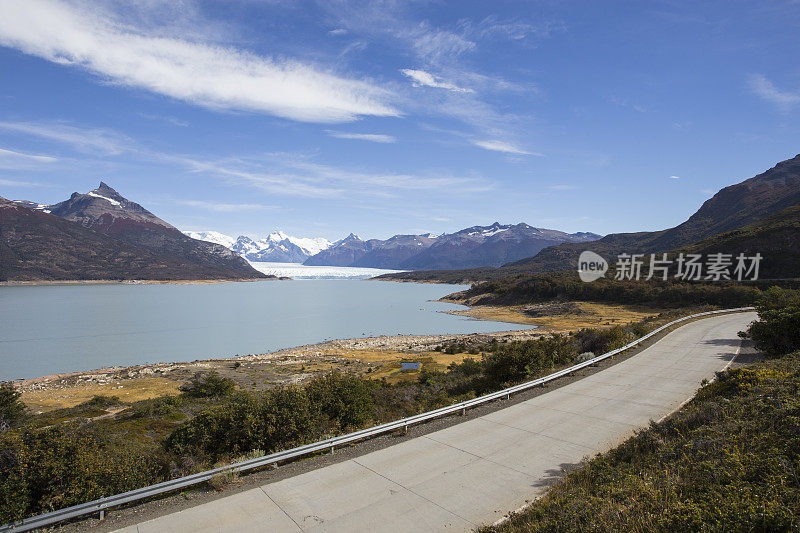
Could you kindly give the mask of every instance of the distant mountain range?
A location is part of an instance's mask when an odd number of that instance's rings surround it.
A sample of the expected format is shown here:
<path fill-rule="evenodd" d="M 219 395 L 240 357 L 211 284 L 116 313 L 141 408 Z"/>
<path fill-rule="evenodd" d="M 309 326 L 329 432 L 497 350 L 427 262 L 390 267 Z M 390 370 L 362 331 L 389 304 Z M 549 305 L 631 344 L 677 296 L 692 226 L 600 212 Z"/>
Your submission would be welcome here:
<path fill-rule="evenodd" d="M 307 260 L 305 264 L 368 267 L 408 270 L 469 268 L 479 266 L 496 266 L 535 254 L 547 246 L 567 242 L 588 242 L 601 237 L 592 233 L 578 233 L 570 234 L 555 230 L 535 228 L 523 223 L 512 225 L 502 225 L 496 222 L 488 226 L 475 226 L 450 234 L 445 234 L 435 237 L 429 234 L 417 235 L 396 235 L 386 240 L 374 239 L 363 241 L 353 234 Z"/>
<path fill-rule="evenodd" d="M 765 172 L 734 185 L 723 188 L 701 206 L 699 210 L 679 226 L 661 231 L 611 234 L 588 244 L 566 243 L 546 248 L 537 254 L 521 260 L 509 262 L 499 268 L 464 269 L 447 272 L 426 271 L 386 275 L 382 278 L 415 281 L 472 282 L 519 274 L 574 270 L 580 253 L 585 250 L 592 250 L 613 262 L 620 253 L 658 253 L 682 249 L 709 252 L 726 250 L 745 253 L 763 250 L 765 274 L 783 277 L 799 277 L 800 265 L 786 260 L 796 255 L 797 207 L 800 202 L 800 155 L 779 163 Z"/>
<path fill-rule="evenodd" d="M 147 279 L 152 280 L 241 279 L 267 277 L 254 269 L 242 258 L 225 247 L 188 237 L 138 204 L 128 200 L 101 181 L 99 187 L 85 194 L 75 192 L 65 201 L 52 205 L 41 204 L 28 201 L 10 201 L 0 197 L 0 281 L 15 280 Z"/>
<path fill-rule="evenodd" d="M 412 235 L 397 235 L 385 240 L 376 239 L 362 240 L 353 233 L 343 239 L 332 243 L 324 239 L 303 239 L 276 232 L 263 239 L 256 240 L 243 236 L 235 238 L 216 232 L 185 232 L 189 236 L 224 245 L 251 261 L 293 262 L 316 266 L 362 267 L 405 270 L 466 268 L 478 266 L 495 266 L 536 254 L 545 247 L 565 242 L 576 243 L 588 242 L 599 239 L 600 235 L 582 232 L 570 234 L 555 230 L 530 227 L 526 224 L 502 225 L 496 222 L 489 226 L 475 226 L 450 234 L 435 236 L 430 234 Z"/>
<path fill-rule="evenodd" d="M 245 236 L 234 238 L 221 233 L 212 231 L 202 232 L 186 231 L 185 234 L 193 238 L 223 245 L 250 261 L 267 262 L 302 263 L 310 257 L 331 246 L 331 242 L 323 238 L 301 238 L 290 236 L 280 231 L 273 232 L 263 239 L 255 239 Z"/>

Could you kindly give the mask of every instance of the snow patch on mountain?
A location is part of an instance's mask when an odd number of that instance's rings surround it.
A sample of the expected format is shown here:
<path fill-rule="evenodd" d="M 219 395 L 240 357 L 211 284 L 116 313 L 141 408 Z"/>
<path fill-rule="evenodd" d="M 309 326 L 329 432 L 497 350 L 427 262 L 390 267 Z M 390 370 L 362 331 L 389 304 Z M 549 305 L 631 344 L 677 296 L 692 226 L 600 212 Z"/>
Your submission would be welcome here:
<path fill-rule="evenodd" d="M 223 245 L 250 261 L 263 262 L 301 263 L 310 257 L 330 247 L 333 243 L 323 238 L 302 238 L 289 235 L 281 231 L 274 231 L 262 239 L 241 235 L 236 238 L 214 231 L 197 232 L 188 230 L 185 234 L 190 237 Z"/>
<path fill-rule="evenodd" d="M 214 231 L 205 231 L 201 232 L 191 231 L 185 231 L 184 234 L 194 239 L 205 241 L 221 245 L 231 249 L 236 242 L 236 238 Z"/>
<path fill-rule="evenodd" d="M 95 191 L 91 191 L 87 193 L 87 195 L 105 200 L 109 202 L 113 205 L 120 207 L 121 203 L 118 201 L 101 195 L 94 192 Z"/>

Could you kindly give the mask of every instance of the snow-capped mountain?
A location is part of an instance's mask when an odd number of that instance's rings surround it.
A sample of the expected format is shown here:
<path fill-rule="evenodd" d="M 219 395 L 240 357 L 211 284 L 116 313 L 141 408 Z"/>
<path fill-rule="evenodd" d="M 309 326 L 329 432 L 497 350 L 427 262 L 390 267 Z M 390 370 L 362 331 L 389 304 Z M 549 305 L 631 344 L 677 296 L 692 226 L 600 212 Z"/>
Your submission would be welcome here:
<path fill-rule="evenodd" d="M 251 262 L 303 263 L 308 266 L 330 266 L 409 270 L 466 268 L 481 266 L 495 266 L 535 255 L 543 248 L 565 242 L 587 242 L 598 239 L 599 235 L 583 232 L 570 234 L 556 230 L 532 227 L 526 224 L 503 225 L 496 222 L 488 226 L 475 226 L 450 234 L 397 235 L 385 240 L 376 239 L 362 240 L 353 233 L 335 243 L 324 239 L 297 238 L 277 230 L 261 240 L 242 235 L 236 238 L 217 232 L 185 232 L 188 236 L 224 245 Z"/>
<path fill-rule="evenodd" d="M 227 235 L 214 231 L 195 232 L 193 231 L 183 231 L 184 234 L 194 239 L 213 243 L 221 245 L 231 249 L 236 242 L 236 239 Z"/>
<path fill-rule="evenodd" d="M 84 194 L 75 192 L 67 200 L 50 205 L 22 200 L 11 202 L 3 200 L 4 214 L 9 220 L 6 243 L 14 242 L 17 252 L 10 255 L 16 259 L 18 275 L 34 279 L 224 279 L 263 278 L 262 274 L 255 270 L 241 257 L 225 247 L 191 238 L 140 205 L 124 197 L 103 181 L 98 187 Z M 0 263 L 0 280 L 5 275 Z"/>
<path fill-rule="evenodd" d="M 373 239 L 364 241 L 352 234 L 305 261 L 305 265 L 327 265 L 411 270 L 468 268 L 483 266 L 498 266 L 508 262 L 535 255 L 544 248 L 565 242 L 587 242 L 600 238 L 597 234 L 582 232 L 570 234 L 556 230 L 531 227 L 527 224 L 503 225 L 496 222 L 488 226 L 475 226 L 450 234 L 444 234 L 434 237 L 429 234 L 419 235 L 396 235 L 386 240 Z"/>
<path fill-rule="evenodd" d="M 198 232 L 186 231 L 185 234 L 193 238 L 223 245 L 250 261 L 261 262 L 301 263 L 310 257 L 330 247 L 332 243 L 325 238 L 301 238 L 288 235 L 281 231 L 276 231 L 261 239 L 256 239 L 243 235 L 236 238 L 214 231 Z"/>
<path fill-rule="evenodd" d="M 50 213 L 50 204 L 43 204 L 25 200 L 11 200 L 11 202 L 21 206 L 46 213 Z"/>

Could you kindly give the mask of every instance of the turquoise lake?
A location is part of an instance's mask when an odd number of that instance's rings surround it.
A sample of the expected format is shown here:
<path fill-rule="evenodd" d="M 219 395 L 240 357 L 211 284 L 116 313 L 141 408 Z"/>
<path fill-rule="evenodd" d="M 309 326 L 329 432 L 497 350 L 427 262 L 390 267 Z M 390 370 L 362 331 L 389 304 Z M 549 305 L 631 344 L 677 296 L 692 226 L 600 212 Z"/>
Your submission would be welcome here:
<path fill-rule="evenodd" d="M 458 305 L 433 301 L 466 286 L 383 282 L 352 279 L 338 280 L 322 279 L 198 285 L 113 284 L 21 286 L 0 287 L 0 380 L 28 378 L 64 372 L 159 362 L 174 362 L 260 353 L 333 339 L 402 334 L 447 334 L 501 331 L 526 328 L 520 325 L 468 319 L 439 312 L 462 307 Z"/>

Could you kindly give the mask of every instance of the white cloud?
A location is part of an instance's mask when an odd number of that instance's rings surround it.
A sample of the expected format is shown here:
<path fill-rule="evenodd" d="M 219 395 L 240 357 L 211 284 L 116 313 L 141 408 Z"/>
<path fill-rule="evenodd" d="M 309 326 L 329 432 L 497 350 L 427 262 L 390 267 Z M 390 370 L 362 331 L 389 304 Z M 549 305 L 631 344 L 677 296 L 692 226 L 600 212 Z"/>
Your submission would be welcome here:
<path fill-rule="evenodd" d="M 28 154 L 12 150 L 0 148 L 0 160 L 5 159 L 18 159 L 49 163 L 57 161 L 57 158 L 49 156 L 30 154 Z"/>
<path fill-rule="evenodd" d="M 332 137 L 343 139 L 363 140 L 380 143 L 392 143 L 396 142 L 396 138 L 392 136 L 384 134 L 370 134 L 350 133 L 327 130 L 328 135 Z"/>
<path fill-rule="evenodd" d="M 754 75 L 750 77 L 749 86 L 752 92 L 763 99 L 775 105 L 783 111 L 786 112 L 796 105 L 800 103 L 800 91 L 790 91 L 782 90 L 777 87 L 763 75 Z"/>
<path fill-rule="evenodd" d="M 679 178 L 681 177 L 674 175 L 672 175 L 668 177 L 668 179 L 675 180 L 681 179 Z"/>
<path fill-rule="evenodd" d="M 400 72 L 411 79 L 412 79 L 414 86 L 425 86 L 446 89 L 454 92 L 467 93 L 474 93 L 472 89 L 460 87 L 452 83 L 443 80 L 426 71 L 413 69 L 401 69 Z"/>
<path fill-rule="evenodd" d="M 504 141 L 496 140 L 473 140 L 472 144 L 485 149 L 509 154 L 522 155 L 528 155 L 543 156 L 543 154 L 527 151 L 512 144 Z"/>
<path fill-rule="evenodd" d="M 559 184 L 555 185 L 552 185 L 547 188 L 551 190 L 564 191 L 573 190 L 577 189 L 577 187 L 573 185 L 563 184 Z"/>
<path fill-rule="evenodd" d="M 338 29 L 331 30 L 327 33 L 330 35 L 336 36 L 340 35 L 344 35 L 348 33 L 348 30 L 347 30 L 343 28 L 336 28 Z"/>
<path fill-rule="evenodd" d="M 196 207 L 217 212 L 226 212 L 249 211 L 280 209 L 276 206 L 257 204 L 234 204 L 210 202 L 197 200 L 180 200 L 175 203 L 192 207 Z"/>
<path fill-rule="evenodd" d="M 331 123 L 356 120 L 359 116 L 398 116 L 399 112 L 388 102 L 394 98 L 390 92 L 367 81 L 352 79 L 297 61 L 259 56 L 244 50 L 207 44 L 177 37 L 150 35 L 143 30 L 98 13 L 95 4 L 75 5 L 56 0 L 0 0 L 3 13 L 0 19 L 0 44 L 60 64 L 80 67 L 116 84 L 144 89 L 205 107 L 259 112 L 299 121 Z"/>
<path fill-rule="evenodd" d="M 165 115 L 161 115 L 145 113 L 138 113 L 140 117 L 150 120 L 156 120 L 168 122 L 174 125 L 182 127 L 188 127 L 190 124 L 187 122 L 171 116 Z"/>
<path fill-rule="evenodd" d="M 227 158 L 218 160 L 163 154 L 157 155 L 161 160 L 181 165 L 192 172 L 255 188 L 277 195 L 328 198 L 393 198 L 398 191 L 411 190 L 440 191 L 468 193 L 483 192 L 493 189 L 492 184 L 479 177 L 442 174 L 409 174 L 386 172 L 372 172 L 336 167 L 313 162 L 304 157 L 283 153 L 265 155 L 258 159 Z"/>
<path fill-rule="evenodd" d="M 132 140 L 112 130 L 79 128 L 60 122 L 0 122 L 0 130 L 12 131 L 42 138 L 49 140 L 67 144 L 81 151 L 95 154 L 99 152 L 106 155 L 115 155 L 121 153 L 132 144 Z"/>
<path fill-rule="evenodd" d="M 0 185 L 4 186 L 13 187 L 37 187 L 42 186 L 40 183 L 23 181 L 13 180 L 4 179 L 0 178 Z"/>

